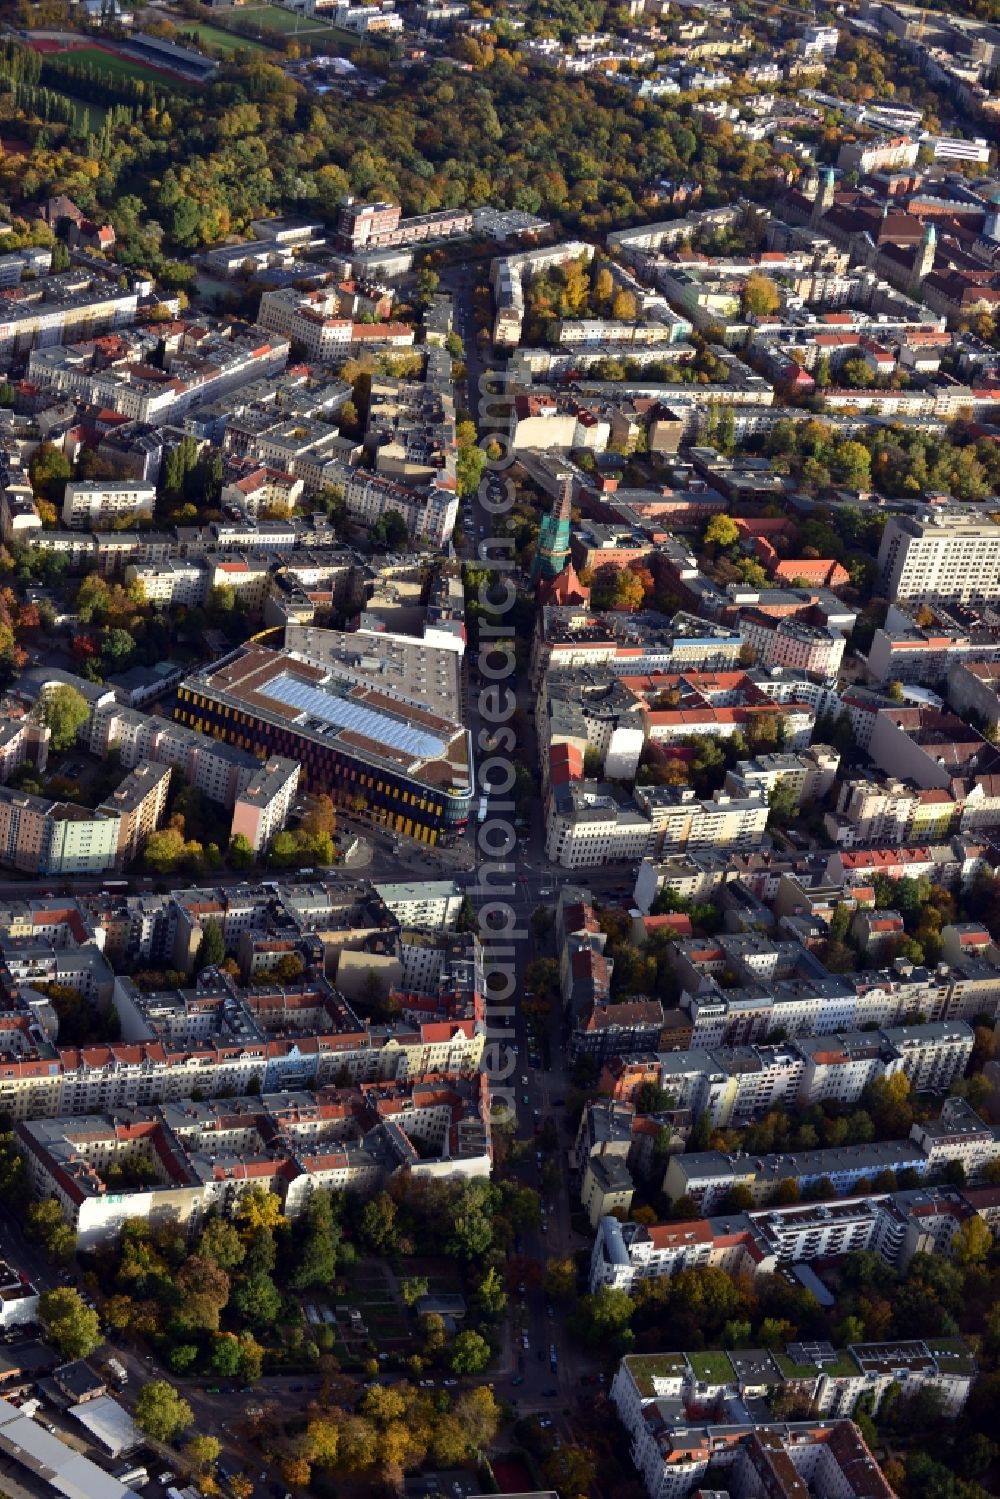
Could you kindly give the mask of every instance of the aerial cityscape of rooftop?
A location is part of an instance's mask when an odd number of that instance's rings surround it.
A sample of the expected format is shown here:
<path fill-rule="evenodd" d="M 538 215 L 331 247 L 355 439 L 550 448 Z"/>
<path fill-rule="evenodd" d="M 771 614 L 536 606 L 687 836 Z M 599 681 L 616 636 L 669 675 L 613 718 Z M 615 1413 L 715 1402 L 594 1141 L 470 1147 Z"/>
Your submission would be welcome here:
<path fill-rule="evenodd" d="M 985 1499 L 1000 1487 L 1000 0 L 842 0 L 0 0 L 0 1499 Z"/>

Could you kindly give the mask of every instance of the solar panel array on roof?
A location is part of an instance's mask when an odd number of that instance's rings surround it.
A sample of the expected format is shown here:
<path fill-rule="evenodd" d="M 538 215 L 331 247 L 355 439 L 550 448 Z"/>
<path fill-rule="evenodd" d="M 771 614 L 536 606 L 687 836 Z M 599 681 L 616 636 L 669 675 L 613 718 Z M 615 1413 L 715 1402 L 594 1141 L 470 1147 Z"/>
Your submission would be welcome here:
<path fill-rule="evenodd" d="M 334 727 L 352 731 L 418 759 L 431 760 L 443 756 L 447 748 L 447 741 L 426 731 L 415 728 L 405 722 L 388 717 L 362 705 L 283 673 L 259 689 L 261 693 Z M 406 706 L 401 703 L 398 711 L 405 714 Z"/>

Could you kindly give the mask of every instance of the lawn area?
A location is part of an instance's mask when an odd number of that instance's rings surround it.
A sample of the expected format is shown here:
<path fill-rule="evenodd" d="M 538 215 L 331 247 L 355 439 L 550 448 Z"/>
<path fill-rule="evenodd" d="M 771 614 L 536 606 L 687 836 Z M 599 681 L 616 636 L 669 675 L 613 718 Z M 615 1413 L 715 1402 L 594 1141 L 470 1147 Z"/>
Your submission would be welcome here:
<path fill-rule="evenodd" d="M 729 1358 L 722 1352 L 702 1352 L 689 1354 L 689 1362 L 697 1379 L 709 1385 L 722 1384 L 735 1381 L 735 1374 Z"/>
<path fill-rule="evenodd" d="M 64 95 L 73 107 L 78 125 L 84 114 L 87 114 L 91 131 L 95 133 L 99 132 L 102 128 L 107 111 L 105 107 L 99 104 L 81 100 L 69 95 Z"/>
<path fill-rule="evenodd" d="M 266 43 L 243 37 L 210 25 L 185 21 L 178 23 L 180 45 L 192 37 L 202 43 L 222 50 L 229 54 L 241 48 L 251 52 L 266 53 L 272 50 Z"/>
<path fill-rule="evenodd" d="M 167 80 L 174 86 L 183 86 L 183 80 L 175 80 L 163 71 L 143 64 L 130 58 L 110 53 L 98 47 L 81 47 L 72 49 L 59 55 L 73 62 L 79 61 L 91 64 L 97 71 L 105 73 L 111 77 L 127 77 L 162 83 Z"/>

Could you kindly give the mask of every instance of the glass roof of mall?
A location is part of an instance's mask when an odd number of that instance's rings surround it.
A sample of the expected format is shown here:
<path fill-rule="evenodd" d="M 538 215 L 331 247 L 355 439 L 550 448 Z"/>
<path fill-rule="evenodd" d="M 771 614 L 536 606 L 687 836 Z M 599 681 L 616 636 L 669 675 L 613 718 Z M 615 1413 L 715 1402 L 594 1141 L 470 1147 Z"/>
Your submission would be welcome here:
<path fill-rule="evenodd" d="M 432 760 L 443 757 L 448 747 L 447 739 L 406 723 L 403 718 L 397 719 L 338 694 L 313 685 L 283 672 L 261 689 L 262 694 L 272 698 L 333 729 L 351 731 L 417 759 Z M 407 710 L 405 703 L 399 702 L 399 713 L 404 716 Z"/>

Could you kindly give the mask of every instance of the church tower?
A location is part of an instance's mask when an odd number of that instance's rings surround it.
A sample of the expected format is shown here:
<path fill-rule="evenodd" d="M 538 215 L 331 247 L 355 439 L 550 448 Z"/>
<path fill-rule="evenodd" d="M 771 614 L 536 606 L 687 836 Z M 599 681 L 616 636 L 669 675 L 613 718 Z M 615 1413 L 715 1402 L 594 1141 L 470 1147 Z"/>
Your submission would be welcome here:
<path fill-rule="evenodd" d="M 833 167 L 828 167 L 822 179 L 821 189 L 814 201 L 812 216 L 813 224 L 834 205 L 836 182 Z"/>
<path fill-rule="evenodd" d="M 554 579 L 564 570 L 570 549 L 572 478 L 568 475 L 563 478 L 563 486 L 559 497 L 548 513 L 543 516 L 537 541 L 530 575 L 532 583 L 536 584 L 542 579 Z"/>
<path fill-rule="evenodd" d="M 925 229 L 914 260 L 913 277 L 912 286 L 917 289 L 933 268 L 936 256 L 937 234 L 934 224 L 930 221 Z"/>

